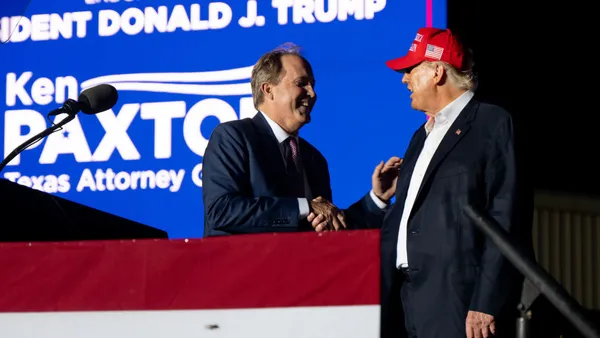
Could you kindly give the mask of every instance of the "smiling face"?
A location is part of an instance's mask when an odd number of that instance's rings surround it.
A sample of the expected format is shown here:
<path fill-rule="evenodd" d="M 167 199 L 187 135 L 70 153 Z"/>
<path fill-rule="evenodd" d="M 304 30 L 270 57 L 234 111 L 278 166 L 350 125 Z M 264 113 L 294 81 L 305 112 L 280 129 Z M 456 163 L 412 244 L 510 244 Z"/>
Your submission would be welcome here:
<path fill-rule="evenodd" d="M 311 120 L 311 113 L 317 99 L 317 95 L 315 91 L 315 81 L 311 66 L 305 59 L 298 55 L 294 54 L 285 54 L 280 56 L 280 62 L 281 66 L 277 76 L 261 84 L 260 89 L 263 100 L 259 108 L 287 132 L 293 135 Z"/>
<path fill-rule="evenodd" d="M 294 134 L 304 125 L 310 122 L 311 118 L 311 112 L 317 98 L 314 88 L 315 82 L 310 65 L 302 58 L 296 55 L 289 55 L 281 56 L 282 70 L 279 81 L 276 85 L 271 85 L 265 89 L 267 96 L 271 101 L 271 105 L 278 117 L 277 121 L 289 134 Z"/>

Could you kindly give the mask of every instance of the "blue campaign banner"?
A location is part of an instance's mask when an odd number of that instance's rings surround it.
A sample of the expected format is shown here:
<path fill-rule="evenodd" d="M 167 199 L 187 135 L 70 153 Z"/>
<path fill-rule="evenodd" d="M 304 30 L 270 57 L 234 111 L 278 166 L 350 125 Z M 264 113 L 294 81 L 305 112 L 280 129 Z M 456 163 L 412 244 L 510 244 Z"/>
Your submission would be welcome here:
<path fill-rule="evenodd" d="M 405 54 L 418 28 L 427 25 L 446 27 L 446 4 L 444 0 L 274 0 L 270 1 L 102 0 L 32 0 L 22 17 L 4 16 L 0 21 L 0 56 L 0 91 L 5 98 L 0 103 L 0 148 L 5 156 L 28 138 L 51 125 L 46 115 L 70 98 L 76 99 L 81 91 L 101 83 L 112 84 L 119 92 L 119 99 L 114 109 L 95 115 L 80 114 L 60 131 L 35 144 L 12 161 L 0 174 L 3 178 L 167 231 L 171 238 L 203 237 L 202 158 L 212 129 L 220 122 L 253 116 L 256 112 L 252 104 L 250 78 L 252 66 L 262 54 L 286 42 L 301 46 L 315 73 L 318 101 L 312 113 L 312 122 L 301 130 L 301 135 L 318 148 L 328 160 L 335 204 L 345 208 L 369 191 L 372 171 L 377 164 L 393 155 L 402 156 L 413 132 L 425 121 L 424 115 L 410 108 L 409 93 L 398 74 L 385 67 L 385 61 Z"/>

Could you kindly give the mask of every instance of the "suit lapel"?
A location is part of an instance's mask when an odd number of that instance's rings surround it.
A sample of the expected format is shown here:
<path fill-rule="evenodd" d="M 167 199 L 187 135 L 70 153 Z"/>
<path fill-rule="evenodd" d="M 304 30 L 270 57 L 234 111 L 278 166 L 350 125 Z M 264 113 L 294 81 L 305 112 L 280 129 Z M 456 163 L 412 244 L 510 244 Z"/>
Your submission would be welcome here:
<path fill-rule="evenodd" d="M 404 200 L 406 195 L 415 166 L 418 158 L 423 147 L 426 136 L 426 134 L 423 126 L 421 126 L 418 131 L 414 138 L 409 145 L 400 172 L 400 176 L 397 184 L 396 195 L 396 200 Z"/>
<path fill-rule="evenodd" d="M 477 109 L 478 103 L 472 99 L 465 107 L 450 127 L 440 143 L 427 168 L 415 200 L 415 206 L 418 203 L 424 188 L 437 168 L 455 146 L 470 130 L 470 124 L 474 117 Z M 413 211 L 416 210 L 413 206 Z"/>
<path fill-rule="evenodd" d="M 302 164 L 303 169 L 305 174 L 305 193 L 306 197 L 310 200 L 315 197 L 324 195 L 319 190 L 320 184 L 316 181 L 319 179 L 319 175 L 315 171 L 319 169 L 316 168 L 316 164 L 314 159 L 314 155 L 304 139 L 300 138 L 300 153 Z"/>
<path fill-rule="evenodd" d="M 263 168 L 267 179 L 275 184 L 273 187 L 276 191 L 282 191 L 285 186 L 285 165 L 278 142 L 269 125 L 261 113 L 257 113 L 252 119 L 256 129 L 259 140 L 259 150 L 257 154 L 264 161 L 260 161 L 266 164 Z"/>

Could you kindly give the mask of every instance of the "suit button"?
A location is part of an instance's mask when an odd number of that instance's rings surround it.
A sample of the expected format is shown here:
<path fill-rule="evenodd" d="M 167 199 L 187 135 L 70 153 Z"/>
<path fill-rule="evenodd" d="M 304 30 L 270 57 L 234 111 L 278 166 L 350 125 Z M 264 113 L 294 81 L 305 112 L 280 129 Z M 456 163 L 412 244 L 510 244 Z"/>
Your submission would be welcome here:
<path fill-rule="evenodd" d="M 410 232 L 412 233 L 411 234 L 415 235 L 419 233 L 419 231 L 414 230 Z"/>

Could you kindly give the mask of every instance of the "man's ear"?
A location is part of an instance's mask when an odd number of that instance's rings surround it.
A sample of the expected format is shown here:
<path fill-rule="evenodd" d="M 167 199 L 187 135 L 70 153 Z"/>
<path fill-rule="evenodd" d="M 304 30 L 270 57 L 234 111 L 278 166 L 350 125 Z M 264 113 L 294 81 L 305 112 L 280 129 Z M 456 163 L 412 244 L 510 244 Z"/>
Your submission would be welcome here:
<path fill-rule="evenodd" d="M 262 92 L 265 99 L 273 100 L 273 87 L 270 83 L 266 82 L 261 85 L 261 92 Z"/>
<path fill-rule="evenodd" d="M 434 76 L 434 80 L 436 84 L 443 84 L 445 81 L 447 75 L 446 74 L 446 70 L 443 65 L 439 64 L 437 64 L 435 65 Z"/>

